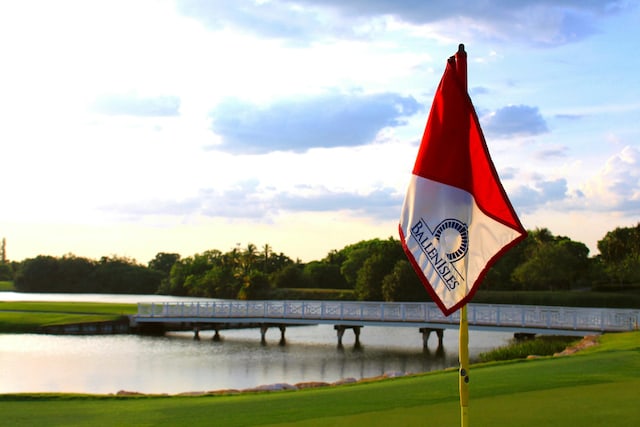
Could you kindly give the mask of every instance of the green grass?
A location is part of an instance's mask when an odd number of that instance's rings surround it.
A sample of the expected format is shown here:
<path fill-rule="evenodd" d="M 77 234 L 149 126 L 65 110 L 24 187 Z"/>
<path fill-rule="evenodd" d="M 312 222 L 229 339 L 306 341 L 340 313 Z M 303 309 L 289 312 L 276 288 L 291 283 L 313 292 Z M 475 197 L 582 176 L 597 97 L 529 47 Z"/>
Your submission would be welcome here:
<path fill-rule="evenodd" d="M 537 336 L 533 339 L 520 341 L 515 339 L 509 344 L 478 355 L 479 360 L 484 362 L 491 361 L 495 361 L 521 359 L 526 358 L 531 355 L 542 356 L 549 356 L 562 351 L 570 344 L 577 341 L 576 337 L 554 336 Z"/>
<path fill-rule="evenodd" d="M 12 281 L 0 281 L 0 292 L 7 291 L 15 291 L 14 285 Z"/>
<path fill-rule="evenodd" d="M 163 425 L 218 426 L 396 426 L 459 426 L 458 373 L 454 370 L 440 372 L 337 387 L 285 392 L 223 396 L 183 397 L 129 397 L 62 395 L 0 395 L 0 412 L 6 425 L 38 426 L 131 425 L 142 426 Z M 471 366 L 469 422 L 474 426 L 609 426 L 636 426 L 640 417 L 639 393 L 640 387 L 640 332 L 604 335 L 599 346 L 590 348 L 573 356 L 522 361 L 496 362 Z"/>
<path fill-rule="evenodd" d="M 272 290 L 270 297 L 271 299 L 294 300 L 352 300 L 356 299 L 354 290 L 350 289 L 335 289 L 313 288 L 281 288 Z"/>
<path fill-rule="evenodd" d="M 0 333 L 26 333 L 37 332 L 44 326 L 62 324 L 116 320 L 123 315 L 134 314 L 138 307 L 134 304 L 121 304 L 78 302 L 0 302 Z"/>
<path fill-rule="evenodd" d="M 481 290 L 477 292 L 473 299 L 472 303 L 502 304 L 530 305 L 583 307 L 622 308 L 640 308 L 640 293 L 632 289 L 618 292 L 568 291 L 491 291 Z"/>

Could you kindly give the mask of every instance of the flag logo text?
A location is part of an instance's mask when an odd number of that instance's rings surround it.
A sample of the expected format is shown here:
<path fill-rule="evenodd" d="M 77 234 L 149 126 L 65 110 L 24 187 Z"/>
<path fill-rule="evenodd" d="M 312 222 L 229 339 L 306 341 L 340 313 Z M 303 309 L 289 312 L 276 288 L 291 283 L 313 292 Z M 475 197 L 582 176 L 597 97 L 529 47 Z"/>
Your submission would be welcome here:
<path fill-rule="evenodd" d="M 463 261 L 468 251 L 468 228 L 466 224 L 456 219 L 446 219 L 441 222 L 432 230 L 422 217 L 411 228 L 411 235 L 416 240 L 427 259 L 431 268 L 438 276 L 447 289 L 453 291 L 467 280 L 456 266 L 458 262 Z"/>

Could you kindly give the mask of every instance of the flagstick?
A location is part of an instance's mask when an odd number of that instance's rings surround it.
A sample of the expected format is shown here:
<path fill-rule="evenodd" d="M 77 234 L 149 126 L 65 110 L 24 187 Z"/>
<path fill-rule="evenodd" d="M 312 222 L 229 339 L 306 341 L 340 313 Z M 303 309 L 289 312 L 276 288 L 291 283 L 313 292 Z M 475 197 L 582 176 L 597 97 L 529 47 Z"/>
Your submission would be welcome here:
<path fill-rule="evenodd" d="M 467 305 L 465 304 L 460 311 L 459 344 L 459 361 L 460 365 L 459 376 L 459 387 L 461 414 L 461 427 L 468 427 L 469 423 L 469 365 L 468 332 Z M 455 56 L 456 73 L 460 78 L 464 86 L 465 92 L 467 91 L 467 68 L 466 53 L 463 44 L 460 44 L 458 50 Z"/>
<path fill-rule="evenodd" d="M 469 380 L 469 365 L 468 336 L 467 306 L 465 304 L 460 310 L 459 346 L 459 359 L 460 367 L 459 386 L 461 415 L 461 427 L 468 427 L 469 423 L 468 422 Z"/>

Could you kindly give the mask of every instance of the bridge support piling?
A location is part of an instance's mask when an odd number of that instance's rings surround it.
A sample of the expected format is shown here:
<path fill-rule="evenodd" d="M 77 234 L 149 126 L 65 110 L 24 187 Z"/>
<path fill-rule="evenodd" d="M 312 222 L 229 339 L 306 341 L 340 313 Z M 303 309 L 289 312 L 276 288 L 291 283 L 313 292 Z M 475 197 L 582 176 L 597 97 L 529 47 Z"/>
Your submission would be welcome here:
<path fill-rule="evenodd" d="M 284 346 L 286 343 L 285 336 L 286 326 L 282 325 L 279 326 L 279 327 L 281 334 L 281 338 L 279 344 L 279 345 Z"/>
<path fill-rule="evenodd" d="M 339 325 L 335 325 L 333 329 L 337 331 L 338 347 L 342 347 L 343 344 L 342 341 L 344 333 L 347 329 L 351 329 L 354 331 L 355 339 L 355 346 L 358 347 L 360 346 L 360 340 L 359 338 L 362 326 L 351 326 Z"/>
<path fill-rule="evenodd" d="M 268 326 L 266 325 L 261 325 L 260 327 L 261 339 L 261 343 L 262 345 L 266 345 L 266 333 L 268 329 Z"/>
<path fill-rule="evenodd" d="M 361 328 L 358 326 L 354 326 L 353 329 L 355 336 L 355 346 L 358 347 L 360 346 L 360 339 L 359 339 Z"/>
<path fill-rule="evenodd" d="M 342 345 L 342 340 L 346 328 L 343 326 L 339 326 L 337 325 L 333 328 L 337 331 L 338 345 L 340 348 Z"/>
<path fill-rule="evenodd" d="M 219 333 L 219 331 L 217 328 L 213 330 L 215 331 L 213 338 L 211 339 L 215 342 L 217 342 L 221 341 L 221 337 Z"/>
<path fill-rule="evenodd" d="M 194 340 L 200 340 L 199 331 L 199 327 L 195 326 L 193 329 L 194 333 Z"/>
<path fill-rule="evenodd" d="M 428 340 L 431 333 L 431 332 L 435 332 L 437 334 L 438 340 L 438 346 L 440 349 L 443 345 L 443 341 L 444 329 L 422 328 L 420 328 L 419 331 L 423 336 L 423 348 L 428 348 Z"/>

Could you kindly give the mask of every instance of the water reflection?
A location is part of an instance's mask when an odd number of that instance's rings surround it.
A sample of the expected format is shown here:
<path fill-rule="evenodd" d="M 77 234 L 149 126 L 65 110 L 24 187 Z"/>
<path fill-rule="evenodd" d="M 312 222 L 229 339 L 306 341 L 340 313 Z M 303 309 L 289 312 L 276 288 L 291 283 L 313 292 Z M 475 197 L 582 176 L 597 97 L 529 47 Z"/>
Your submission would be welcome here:
<path fill-rule="evenodd" d="M 280 330 L 274 327 L 265 331 L 263 341 L 260 329 L 230 330 L 220 331 L 216 341 L 214 331 L 199 331 L 199 340 L 194 340 L 194 332 L 174 333 L 158 337 L 126 335 L 100 336 L 0 335 L 0 393 L 27 392 L 74 392 L 108 394 L 122 390 L 172 394 L 184 392 L 251 388 L 262 384 L 312 382 L 332 382 L 347 378 L 359 379 L 399 373 L 417 373 L 457 366 L 458 335 L 456 330 L 446 330 L 441 346 L 435 333 L 428 339 L 427 348 L 423 348 L 423 336 L 416 328 L 400 327 L 363 327 L 358 340 L 350 329 L 343 336 L 342 345 L 338 345 L 337 332 L 330 325 L 287 327 L 285 341 Z M 472 360 L 479 353 L 506 343 L 512 336 L 508 333 L 471 331 L 469 346 Z M 140 296 L 125 296 L 139 300 Z"/>
<path fill-rule="evenodd" d="M 329 326 L 309 326 L 289 329 L 286 345 L 280 345 L 277 328 L 271 336 L 267 333 L 266 342 L 261 345 L 259 332 L 255 330 L 225 331 L 220 341 L 213 341 L 213 334 L 201 333 L 200 341 L 194 341 L 192 334 L 172 334 L 165 337 L 117 336 L 97 336 L 0 335 L 0 392 L 69 392 L 114 393 L 121 389 L 151 393 L 176 393 L 191 391 L 250 388 L 258 385 L 284 382 L 293 383 L 313 381 L 333 382 L 345 378 L 361 379 L 392 373 L 417 373 L 457 366 L 456 346 L 449 345 L 458 338 L 454 331 L 445 332 L 444 347 L 438 347 L 435 338 L 427 349 L 423 349 L 420 335 L 410 328 L 364 328 L 360 345 L 356 346 L 353 338 L 346 337 L 341 348 L 337 347 L 334 332 Z M 484 345 L 492 347 L 509 338 L 510 334 L 476 333 L 485 335 Z M 469 347 L 475 355 L 482 346 L 474 345 L 473 338 Z"/>

